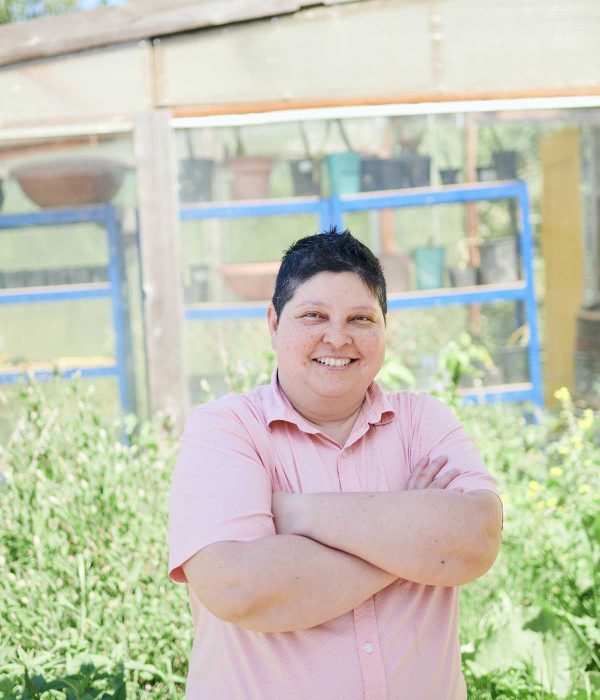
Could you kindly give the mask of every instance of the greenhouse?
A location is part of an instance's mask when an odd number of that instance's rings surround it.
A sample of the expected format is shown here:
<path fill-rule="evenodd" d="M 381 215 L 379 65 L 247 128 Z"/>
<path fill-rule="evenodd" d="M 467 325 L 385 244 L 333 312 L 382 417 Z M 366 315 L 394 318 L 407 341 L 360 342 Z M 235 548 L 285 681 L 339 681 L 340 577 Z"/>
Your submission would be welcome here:
<path fill-rule="evenodd" d="M 241 371 L 267 377 L 272 363 L 264 316 L 282 251 L 298 238 L 336 224 L 348 228 L 379 255 L 387 275 L 390 301 L 389 354 L 412 387 L 429 388 L 441 346 L 466 334 L 484 348 L 476 377 L 464 377 L 461 393 L 472 400 L 511 400 L 553 403 L 553 393 L 562 385 L 589 399 L 598 399 L 599 342 L 598 281 L 598 87 L 597 6 L 586 1 L 569 5 L 569 12 L 546 12 L 542 2 L 507 3 L 491 8 L 496 33 L 493 51 L 482 50 L 489 14 L 467 2 L 326 2 L 321 5 L 283 0 L 256 8 L 247 3 L 146 3 L 36 20 L 0 28 L 0 169 L 3 187 L 0 259 L 0 381 L 15 382 L 27 372 L 43 377 L 56 370 L 93 379 L 110 409 L 149 414 L 161 409 L 181 418 L 189 405 L 230 391 L 232 374 Z M 534 42 L 527 35 L 529 21 L 542 16 Z M 339 41 L 335 53 L 327 48 L 333 26 Z"/>

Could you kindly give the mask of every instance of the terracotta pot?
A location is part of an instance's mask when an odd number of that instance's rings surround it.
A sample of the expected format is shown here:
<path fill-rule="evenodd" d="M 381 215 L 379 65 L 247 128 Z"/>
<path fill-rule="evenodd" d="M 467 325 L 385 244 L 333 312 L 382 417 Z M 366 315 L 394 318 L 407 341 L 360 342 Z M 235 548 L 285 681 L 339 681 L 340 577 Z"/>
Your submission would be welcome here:
<path fill-rule="evenodd" d="M 234 199 L 265 199 L 268 195 L 268 190 L 269 178 L 272 166 L 272 159 L 269 157 L 249 156 L 236 158 L 229 160 L 227 164 L 232 180 L 232 191 Z"/>
<path fill-rule="evenodd" d="M 410 255 L 403 253 L 382 253 L 379 257 L 383 269 L 386 282 L 386 288 L 388 293 L 404 292 L 410 290 Z"/>
<path fill-rule="evenodd" d="M 242 299 L 250 301 L 262 301 L 271 299 L 274 291 L 275 281 L 280 265 L 279 261 L 230 264 L 221 264 L 220 269 L 230 289 Z"/>
<path fill-rule="evenodd" d="M 19 184 L 24 193 L 35 203 L 42 207 L 75 206 L 79 205 L 103 203 L 113 198 L 119 189 L 128 168 L 120 162 L 101 158 L 66 158 L 29 162 L 14 168 L 10 174 Z"/>

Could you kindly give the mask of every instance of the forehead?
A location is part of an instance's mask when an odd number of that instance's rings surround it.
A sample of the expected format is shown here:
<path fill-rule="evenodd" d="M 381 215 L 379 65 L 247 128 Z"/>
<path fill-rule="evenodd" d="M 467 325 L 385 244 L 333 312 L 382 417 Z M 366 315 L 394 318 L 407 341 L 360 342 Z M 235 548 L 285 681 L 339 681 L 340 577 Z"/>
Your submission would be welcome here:
<path fill-rule="evenodd" d="M 358 274 L 351 272 L 345 271 L 343 272 L 320 272 L 314 275 L 298 286 L 290 300 L 295 306 L 309 302 L 316 302 L 324 304 L 337 304 L 346 302 L 354 304 L 371 305 L 379 308 L 379 302 L 376 296 L 366 285 Z"/>

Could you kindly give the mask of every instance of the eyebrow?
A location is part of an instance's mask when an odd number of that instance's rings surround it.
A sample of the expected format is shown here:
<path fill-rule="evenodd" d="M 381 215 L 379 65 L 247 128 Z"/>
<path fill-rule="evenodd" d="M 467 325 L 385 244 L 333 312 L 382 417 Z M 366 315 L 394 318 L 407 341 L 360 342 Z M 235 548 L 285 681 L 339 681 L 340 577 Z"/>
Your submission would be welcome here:
<path fill-rule="evenodd" d="M 327 306 L 326 302 L 314 300 L 309 300 L 298 304 L 297 309 L 301 308 L 305 306 Z M 352 311 L 376 311 L 378 308 L 374 305 L 358 305 L 352 307 Z"/>

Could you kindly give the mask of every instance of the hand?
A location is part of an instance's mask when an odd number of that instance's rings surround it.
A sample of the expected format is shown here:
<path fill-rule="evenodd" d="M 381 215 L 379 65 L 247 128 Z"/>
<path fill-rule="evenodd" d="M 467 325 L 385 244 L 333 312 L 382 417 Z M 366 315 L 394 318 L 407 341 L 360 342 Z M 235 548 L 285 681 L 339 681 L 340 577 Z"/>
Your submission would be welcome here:
<path fill-rule="evenodd" d="M 306 494 L 298 493 L 272 492 L 272 513 L 277 534 L 300 534 L 300 516 L 302 512 L 302 503 L 308 495 Z"/>
<path fill-rule="evenodd" d="M 413 490 L 433 488 L 444 489 L 460 473 L 458 469 L 449 469 L 442 473 L 443 467 L 448 463 L 448 457 L 442 456 L 431 460 L 427 455 L 417 463 L 407 483 L 406 490 Z"/>

